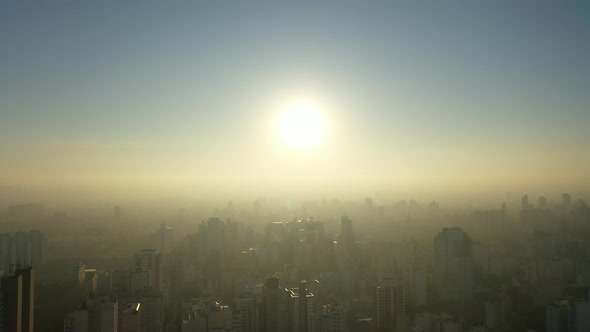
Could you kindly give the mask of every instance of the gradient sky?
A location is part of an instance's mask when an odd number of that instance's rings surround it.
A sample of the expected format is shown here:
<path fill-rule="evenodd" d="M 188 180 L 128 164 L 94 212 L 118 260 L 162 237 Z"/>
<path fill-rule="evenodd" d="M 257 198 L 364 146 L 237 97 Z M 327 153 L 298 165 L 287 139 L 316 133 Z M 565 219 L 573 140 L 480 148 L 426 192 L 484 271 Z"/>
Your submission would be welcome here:
<path fill-rule="evenodd" d="M 100 1 L 3 1 L 0 5 L 0 184 L 178 184 L 205 181 L 243 181 L 287 184 L 362 182 L 395 184 L 478 183 L 534 183 L 590 185 L 590 6 L 584 2 L 540 1 L 399 2 L 283 1 L 264 2 L 239 1 Z M 329 127 L 325 143 L 310 151 L 292 151 L 280 143 L 274 132 L 274 121 L 283 104 L 301 98 L 313 101 L 325 112 Z"/>

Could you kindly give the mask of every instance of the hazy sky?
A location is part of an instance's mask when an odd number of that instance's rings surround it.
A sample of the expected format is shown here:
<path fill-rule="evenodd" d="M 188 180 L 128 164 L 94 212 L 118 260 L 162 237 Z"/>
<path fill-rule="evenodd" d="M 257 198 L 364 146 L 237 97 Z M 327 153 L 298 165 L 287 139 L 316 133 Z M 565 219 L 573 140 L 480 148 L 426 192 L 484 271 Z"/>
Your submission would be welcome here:
<path fill-rule="evenodd" d="M 454 2 L 277 1 L 267 2 L 237 1 L 1 1 L 0 6 L 0 184 L 173 184 L 206 182 L 283 184 L 374 183 L 404 185 L 543 183 L 566 186 L 590 184 L 590 6 L 583 1 L 482 1 Z M 324 112 L 328 127 L 323 145 L 305 151 L 290 149 L 277 139 L 274 122 L 283 105 L 299 98 L 311 101 Z"/>

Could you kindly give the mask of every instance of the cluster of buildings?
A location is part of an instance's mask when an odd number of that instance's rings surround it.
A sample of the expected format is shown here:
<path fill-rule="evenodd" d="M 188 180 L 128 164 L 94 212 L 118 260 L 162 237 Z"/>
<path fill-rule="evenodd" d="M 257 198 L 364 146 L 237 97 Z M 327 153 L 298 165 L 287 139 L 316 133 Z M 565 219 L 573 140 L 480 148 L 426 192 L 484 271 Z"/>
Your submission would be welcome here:
<path fill-rule="evenodd" d="M 38 230 L 33 230 L 29 232 L 17 232 L 13 234 L 0 234 L 0 276 L 3 274 L 10 274 L 16 266 L 28 266 L 37 267 L 46 262 L 47 252 L 47 242 L 44 234 Z"/>
<path fill-rule="evenodd" d="M 213 296 L 218 305 L 190 307 L 185 313 L 186 331 L 208 331 L 189 327 L 194 321 L 190 317 L 204 321 L 205 312 L 224 311 L 227 331 L 322 331 L 354 329 L 377 331 L 438 331 L 493 332 L 520 329 L 541 330 L 545 325 L 548 331 L 584 331 L 585 320 L 577 317 L 590 314 L 586 306 L 587 297 L 566 295 L 568 287 L 586 288 L 590 286 L 590 246 L 587 241 L 575 240 L 576 232 L 566 233 L 581 225 L 590 230 L 588 209 L 583 201 L 572 202 L 571 194 L 563 194 L 561 204 L 553 203 L 541 196 L 536 205 L 528 203 L 528 196 L 523 197 L 519 212 L 515 216 L 504 202 L 499 210 L 476 211 L 471 214 L 440 219 L 446 227 L 434 234 L 430 243 L 409 238 L 396 243 L 363 242 L 363 236 L 355 232 L 351 218 L 342 217 L 338 234 L 327 232 L 323 222 L 307 219 L 268 223 L 263 234 L 250 243 L 239 224 L 213 217 L 203 223 L 197 233 L 186 237 L 184 245 L 184 283 L 195 285 Z M 257 328 L 237 327 L 238 316 L 245 315 L 239 300 L 250 304 L 248 312 L 258 312 L 249 319 Z M 303 299 L 298 283 L 306 279 L 306 308 L 296 302 Z M 556 321 L 569 322 L 568 329 L 552 329 Z M 428 211 L 442 211 L 438 203 L 432 202 Z M 283 283 L 280 288 L 274 278 L 264 279 L 269 275 L 277 275 Z M 371 200 L 366 200 L 364 209 L 375 209 Z M 240 251 L 247 244 L 251 244 L 248 250 Z M 419 210 L 415 201 L 411 209 Z M 408 227 L 414 226 L 408 217 Z"/>
<path fill-rule="evenodd" d="M 504 203 L 499 209 L 445 217 L 439 204 L 433 201 L 425 211 L 416 201 L 395 205 L 396 209 L 421 212 L 424 219 L 409 216 L 395 225 L 386 219 L 388 211 L 367 199 L 361 208 L 374 222 L 360 226 L 346 215 L 333 222 L 294 218 L 266 223 L 260 233 L 228 218 L 211 217 L 197 225 L 194 233 L 185 236 L 180 247 L 174 242 L 173 229 L 163 225 L 152 235 L 153 247 L 135 252 L 130 267 L 104 271 L 79 264 L 72 269 L 71 276 L 88 295 L 64 320 L 64 331 L 145 332 L 179 331 L 184 332 L 327 332 L 344 331 L 391 332 L 428 332 L 583 331 L 590 330 L 590 239 L 584 239 L 584 232 L 590 231 L 590 210 L 583 201 L 573 202 L 570 194 L 564 194 L 560 205 L 541 197 L 536 204 L 529 203 L 528 196 L 522 197 L 517 213 Z M 0 254 L 10 258 L 20 257 L 27 262 L 43 262 L 44 237 L 36 231 L 0 237 Z M 3 279 L 0 309 L 5 311 L 12 283 Z M 6 278 L 27 278 L 22 269 L 12 269 Z M 399 230 L 414 235 L 391 238 L 391 230 Z M 230 204 L 233 219 L 239 217 Z"/>
<path fill-rule="evenodd" d="M 239 248 L 229 249 L 244 241 L 234 222 L 211 218 L 203 223 L 197 233 L 186 237 L 184 248 L 185 283 L 194 285 L 211 295 L 204 299 L 198 298 L 184 305 L 183 331 L 209 331 L 223 317 L 224 331 L 348 331 L 354 323 L 365 324 L 376 331 L 404 331 L 412 326 L 408 306 L 426 306 L 432 301 L 431 284 L 436 284 L 440 302 L 470 302 L 473 296 L 473 267 L 471 238 L 459 228 L 444 228 L 434 239 L 433 249 L 436 253 L 433 264 L 427 268 L 418 257 L 417 242 L 409 240 L 399 244 L 395 251 L 370 253 L 362 252 L 350 218 L 345 216 L 341 218 L 341 231 L 336 236 L 325 232 L 323 223 L 311 219 L 269 223 L 258 247 L 236 254 Z M 365 317 L 352 317 L 350 308 L 356 306 L 365 307 Z M 264 274 L 276 276 L 266 278 Z M 303 277 L 310 282 L 302 281 Z"/>
<path fill-rule="evenodd" d="M 346 307 L 336 304 L 319 305 L 315 302 L 316 297 L 307 287 L 307 282 L 302 280 L 297 287 L 291 288 L 281 287 L 278 276 L 268 277 L 264 284 L 252 293 L 242 295 L 234 300 L 232 305 L 224 305 L 215 300 L 211 296 L 194 298 L 188 303 L 183 304 L 184 311 L 181 328 L 181 332 L 198 332 L 221 331 L 233 332 L 264 331 L 317 331 L 325 332 L 348 331 L 348 316 Z"/>
<path fill-rule="evenodd" d="M 153 237 L 155 248 L 139 250 L 134 256 L 134 267 L 125 269 L 99 272 L 95 269 L 89 269 L 82 263 L 75 266 L 72 270 L 71 276 L 89 295 L 75 310 L 68 314 L 64 321 L 64 332 L 161 332 L 163 328 L 164 308 L 168 301 L 168 284 L 164 275 L 165 260 L 169 258 L 173 248 L 172 243 L 173 230 L 163 224 Z"/>

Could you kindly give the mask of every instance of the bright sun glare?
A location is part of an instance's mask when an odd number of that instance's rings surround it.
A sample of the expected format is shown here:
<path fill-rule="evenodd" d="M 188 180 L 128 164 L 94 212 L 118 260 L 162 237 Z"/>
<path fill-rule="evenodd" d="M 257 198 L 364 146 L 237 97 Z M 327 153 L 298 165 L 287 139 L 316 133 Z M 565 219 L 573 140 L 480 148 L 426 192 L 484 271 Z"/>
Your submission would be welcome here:
<path fill-rule="evenodd" d="M 280 114 L 277 125 L 277 131 L 283 142 L 292 147 L 302 149 L 307 149 L 315 146 L 322 142 L 325 132 L 325 123 L 324 118 L 318 108 L 312 104 L 301 102 L 297 102 L 287 106 L 284 111 Z"/>

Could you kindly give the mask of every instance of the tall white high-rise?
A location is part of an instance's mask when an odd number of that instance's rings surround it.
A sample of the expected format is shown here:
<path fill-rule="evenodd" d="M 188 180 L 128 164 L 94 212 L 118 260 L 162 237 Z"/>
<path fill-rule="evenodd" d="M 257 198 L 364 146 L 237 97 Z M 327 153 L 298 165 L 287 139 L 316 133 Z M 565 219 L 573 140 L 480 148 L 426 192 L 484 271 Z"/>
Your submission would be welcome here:
<path fill-rule="evenodd" d="M 445 302 L 454 301 L 464 301 L 468 302 L 472 300 L 473 293 L 472 244 L 471 238 L 460 228 L 445 228 L 434 237 L 434 266 L 435 280 L 441 301 Z"/>

